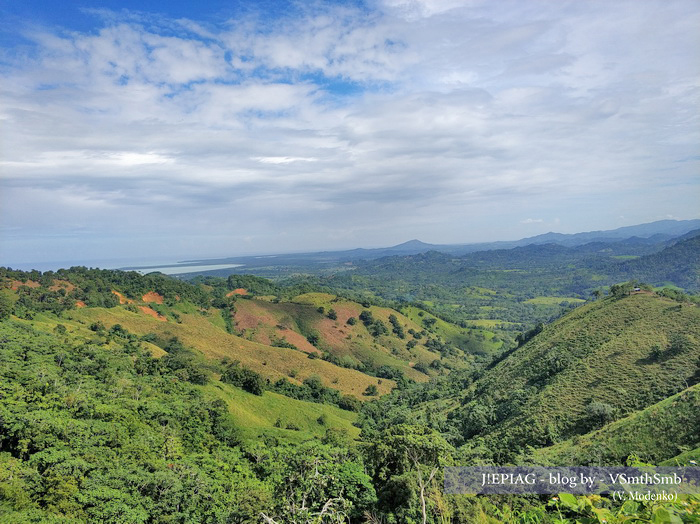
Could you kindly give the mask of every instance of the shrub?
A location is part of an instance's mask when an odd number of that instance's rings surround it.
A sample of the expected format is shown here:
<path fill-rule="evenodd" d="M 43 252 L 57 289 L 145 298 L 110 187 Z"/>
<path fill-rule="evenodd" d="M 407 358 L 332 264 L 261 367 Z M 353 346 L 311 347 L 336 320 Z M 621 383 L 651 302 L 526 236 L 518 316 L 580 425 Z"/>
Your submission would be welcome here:
<path fill-rule="evenodd" d="M 363 395 L 368 396 L 374 396 L 378 395 L 378 391 L 376 385 L 372 384 L 370 384 L 363 393 Z"/>
<path fill-rule="evenodd" d="M 417 362 L 414 366 L 414 369 L 421 372 L 421 373 L 428 374 L 429 372 L 428 367 L 425 363 L 421 362 Z"/>
<path fill-rule="evenodd" d="M 361 401 L 355 397 L 350 395 L 343 395 L 338 402 L 338 406 L 342 409 L 355 412 L 359 411 L 362 405 Z"/>
<path fill-rule="evenodd" d="M 259 396 L 263 394 L 265 387 L 265 382 L 261 375 L 241 365 L 237 360 L 228 366 L 221 377 L 221 381 L 241 388 L 248 392 Z"/>
<path fill-rule="evenodd" d="M 615 419 L 616 409 L 609 404 L 597 401 L 593 401 L 587 406 L 586 411 L 593 428 L 601 427 Z"/>

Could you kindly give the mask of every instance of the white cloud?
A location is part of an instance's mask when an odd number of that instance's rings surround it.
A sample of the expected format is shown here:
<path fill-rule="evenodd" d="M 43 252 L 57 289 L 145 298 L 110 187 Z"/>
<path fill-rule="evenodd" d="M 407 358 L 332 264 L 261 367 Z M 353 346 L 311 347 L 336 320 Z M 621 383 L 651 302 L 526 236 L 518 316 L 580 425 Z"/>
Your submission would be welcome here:
<path fill-rule="evenodd" d="M 126 231 L 144 222 L 173 224 L 182 234 L 200 236 L 206 227 L 270 242 L 279 223 L 287 225 L 286 243 L 309 247 L 327 240 L 359 245 L 369 238 L 389 244 L 409 226 L 428 241 L 487 240 L 510 229 L 499 224 L 545 225 L 542 219 L 521 217 L 567 215 L 581 229 L 601 229 L 627 208 L 609 195 L 638 209 L 632 220 L 665 215 L 670 207 L 678 217 L 696 213 L 676 192 L 697 193 L 699 66 L 696 31 L 700 10 L 693 2 L 574 2 L 396 1 L 378 4 L 369 12 L 343 7 L 309 9 L 303 16 L 274 20 L 262 29 L 252 17 L 218 25 L 193 20 L 143 19 L 135 15 L 105 14 L 106 26 L 85 33 L 36 30 L 26 36 L 36 41 L 32 53 L 4 55 L 0 73 L 0 121 L 7 130 L 0 143 L 1 221 L 29 235 L 41 229 L 41 220 L 26 220 L 27 212 L 41 216 L 46 200 L 33 190 L 38 186 L 70 193 L 75 199 L 59 198 L 50 209 L 79 208 L 89 223 Z M 124 212 L 103 214 L 79 202 L 102 202 Z M 465 234 L 463 223 L 490 223 Z M 23 207 L 5 206 L 9 198 L 22 198 Z M 321 221 L 334 227 L 317 229 Z"/>
<path fill-rule="evenodd" d="M 258 162 L 270 164 L 286 164 L 296 162 L 314 162 L 319 159 L 314 158 L 292 157 L 254 157 L 253 159 L 258 161 Z"/>

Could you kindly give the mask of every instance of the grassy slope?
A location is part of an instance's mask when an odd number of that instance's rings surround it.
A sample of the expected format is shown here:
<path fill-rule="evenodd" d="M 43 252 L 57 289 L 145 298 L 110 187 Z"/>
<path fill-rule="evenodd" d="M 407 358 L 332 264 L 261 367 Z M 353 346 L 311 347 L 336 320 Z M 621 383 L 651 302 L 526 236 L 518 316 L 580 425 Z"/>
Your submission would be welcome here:
<path fill-rule="evenodd" d="M 346 357 L 355 364 L 371 362 L 376 366 L 385 365 L 400 369 L 407 377 L 417 381 L 425 381 L 428 377 L 412 367 L 419 362 L 428 365 L 440 356 L 424 347 L 427 337 L 422 338 L 414 348 L 407 348 L 407 344 L 412 338 L 408 330 L 420 331 L 424 329 L 412 308 L 406 308 L 410 311 L 405 315 L 389 308 L 372 306 L 366 308 L 357 303 L 324 293 L 307 293 L 294 298 L 291 302 L 275 303 L 263 300 L 238 300 L 234 319 L 236 328 L 244 337 L 257 342 L 268 344 L 280 339 L 293 344 L 300 350 L 309 353 L 327 351 L 337 357 Z M 470 338 L 465 330 L 439 320 L 430 336 L 437 336 L 452 344 L 464 346 Z M 387 335 L 372 337 L 360 320 L 353 326 L 346 322 L 351 317 L 357 320 L 364 309 L 370 311 L 375 319 L 381 320 L 390 331 Z M 389 320 L 390 315 L 396 316 L 406 335 L 402 340 L 391 332 L 392 326 Z M 462 354 L 444 359 L 456 369 L 467 365 Z M 305 337 L 311 332 L 319 336 L 317 347 L 312 346 Z M 332 308 L 337 314 L 337 320 L 328 319 L 327 314 Z M 324 313 L 318 311 L 322 306 Z"/>
<path fill-rule="evenodd" d="M 255 440 L 265 436 L 275 437 L 283 441 L 298 442 L 317 436 L 322 437 L 328 428 L 344 430 L 351 439 L 357 438 L 360 430 L 351 424 L 358 418 L 356 413 L 342 410 L 334 406 L 297 400 L 282 395 L 267 391 L 261 396 L 253 395 L 233 386 L 216 381 L 212 381 L 204 386 L 196 386 L 204 391 L 209 398 L 218 397 L 226 402 L 232 415 L 240 426 L 245 440 Z M 116 308 L 105 310 L 98 308 L 90 308 L 70 312 L 66 317 L 58 318 L 50 314 L 36 314 L 31 321 L 14 318 L 16 322 L 31 324 L 34 329 L 56 336 L 55 329 L 58 324 L 65 326 L 67 332 L 59 337 L 74 344 L 94 342 L 95 335 L 88 327 L 89 323 L 98 320 L 120 320 L 123 327 L 145 328 L 161 325 L 170 326 L 170 323 L 163 323 L 145 315 L 133 313 Z M 143 347 L 150 350 L 156 358 L 166 354 L 161 348 L 147 342 L 140 342 Z M 299 429 L 285 429 L 290 422 Z M 274 427 L 279 418 L 282 427 Z M 325 414 L 323 424 L 317 420 Z M 111 312 L 112 316 L 104 315 L 105 311 Z"/>
<path fill-rule="evenodd" d="M 226 402 L 244 440 L 254 442 L 267 437 L 275 438 L 281 441 L 297 443 L 316 437 L 322 437 L 328 429 L 338 430 L 345 433 L 349 440 L 356 440 L 361 431 L 352 424 L 357 418 L 357 413 L 346 411 L 334 406 L 297 400 L 267 391 L 260 396 L 254 395 L 233 386 L 212 379 L 204 386 L 195 385 L 194 387 L 203 391 L 205 398 L 212 400 L 218 398 Z M 38 313 L 32 320 L 13 319 L 14 323 L 31 325 L 36 331 L 44 332 L 55 338 L 58 344 L 80 345 L 87 342 L 97 343 L 95 334 L 80 322 Z M 65 334 L 56 334 L 55 328 L 59 323 L 66 328 Z M 157 350 L 164 353 L 159 347 L 141 341 L 143 347 Z M 111 343 L 104 347 L 110 349 Z"/>
<path fill-rule="evenodd" d="M 539 296 L 534 298 L 526 300 L 525 303 L 533 304 L 538 305 L 557 305 L 563 302 L 576 303 L 582 303 L 586 301 L 580 298 L 572 297 L 561 297 Z"/>
<path fill-rule="evenodd" d="M 243 428 L 244 437 L 248 440 L 256 440 L 268 435 L 286 441 L 299 442 L 315 436 L 322 437 L 328 428 L 334 428 L 346 431 L 349 437 L 355 440 L 359 435 L 359 429 L 351 424 L 358 418 L 356 413 L 342 410 L 334 406 L 297 400 L 271 392 L 264 392 L 261 397 L 220 382 L 213 382 L 203 387 L 208 395 L 220 398 L 226 402 L 237 423 Z M 285 429 L 290 423 L 295 425 L 298 429 Z M 319 418 L 325 414 L 325 423 L 320 423 Z M 274 427 L 279 419 L 280 427 Z"/>
<path fill-rule="evenodd" d="M 87 323 L 77 315 L 68 314 L 60 318 L 54 315 L 45 313 L 36 313 L 31 321 L 26 321 L 36 329 L 48 333 L 54 333 L 54 331 L 59 324 L 66 328 L 66 337 L 76 343 L 87 343 L 94 342 L 96 338 L 94 332 L 90 330 Z M 167 354 L 163 349 L 156 345 L 142 340 L 141 344 L 145 349 L 149 350 L 152 355 L 157 358 Z"/>
<path fill-rule="evenodd" d="M 168 299 L 152 291 L 144 291 L 128 296 L 116 286 L 111 290 L 119 299 L 120 305 L 110 308 L 86 307 L 80 303 L 78 309 L 67 311 L 65 318 L 77 326 L 81 324 L 89 339 L 88 325 L 100 320 L 108 329 L 117 323 L 136 335 L 157 334 L 162 338 L 177 337 L 186 345 L 201 351 L 207 358 L 237 360 L 273 381 L 286 376 L 299 383 L 312 375 L 319 375 L 325 385 L 360 398 L 369 385 L 377 386 L 379 395 L 387 393 L 395 386 L 394 380 L 377 378 L 350 368 L 367 366 L 374 369 L 385 366 L 400 370 L 407 378 L 421 382 L 440 372 L 439 367 L 429 367 L 434 360 L 443 359 L 448 368 L 462 368 L 470 365 L 460 351 L 442 355 L 435 349 L 430 350 L 424 345 L 428 337 L 416 341 L 407 333 L 409 329 L 419 331 L 423 329 L 421 325 L 392 309 L 373 306 L 364 307 L 357 303 L 324 293 L 307 293 L 287 302 L 259 299 L 236 301 L 233 319 L 236 335 L 229 333 L 221 311 L 214 308 L 205 310 L 177 296 Z M 375 319 L 382 321 L 389 331 L 384 335 L 372 336 L 361 321 L 352 326 L 346 323 L 351 316 L 357 320 L 364 309 L 370 310 Z M 459 329 L 441 321 L 432 329 L 431 337 L 441 337 L 449 343 L 457 339 Z M 392 314 L 396 316 L 405 333 L 403 339 L 393 332 L 389 318 Z M 342 367 L 312 356 L 320 356 L 325 350 L 344 362 Z M 307 339 L 312 334 L 319 338 L 315 348 Z M 337 319 L 327 318 L 331 308 L 337 312 Z M 162 351 L 154 346 L 152 352 L 162 356 Z M 419 342 L 410 348 L 409 342 Z M 413 367 L 420 364 L 421 371 Z M 295 347 L 278 347 L 285 344 Z M 325 313 L 318 311 L 323 306 Z"/>
<path fill-rule="evenodd" d="M 274 304 L 255 300 L 237 302 L 235 319 L 237 327 L 246 326 L 246 331 L 256 340 L 266 344 L 275 338 L 287 340 L 306 353 L 326 351 L 338 357 L 347 356 L 357 364 L 371 360 L 377 365 L 388 365 L 400 369 L 410 378 L 424 382 L 428 377 L 409 366 L 410 356 L 405 349 L 405 343 L 400 343 L 396 336 L 373 338 L 359 320 L 354 326 L 346 324 L 347 319 L 351 317 L 357 318 L 362 310 L 360 305 L 345 300 L 327 304 L 326 311 L 332 308 L 337 312 L 338 320 L 332 320 L 317 311 L 316 306 L 293 303 Z M 320 338 L 316 348 L 307 341 L 305 333 L 316 332 Z M 414 359 L 429 362 L 437 357 L 423 350 L 421 355 Z M 255 326 L 251 328 L 251 319 Z M 374 317 L 379 318 L 372 310 Z M 397 354 L 392 354 L 392 348 Z"/>
<path fill-rule="evenodd" d="M 112 308 L 87 308 L 71 311 L 67 314 L 70 319 L 81 320 L 87 324 L 97 321 L 103 322 L 108 328 L 115 324 L 120 324 L 130 332 L 140 335 L 154 333 L 165 338 L 176 336 L 187 346 L 197 349 L 209 358 L 220 360 L 226 358 L 239 361 L 244 365 L 272 380 L 287 376 L 290 380 L 300 382 L 314 374 L 319 375 L 325 385 L 335 388 L 345 394 L 351 394 L 363 399 L 362 392 L 371 384 L 375 384 L 381 394 L 388 393 L 395 383 L 391 380 L 372 377 L 351 369 L 342 368 L 320 359 L 309 359 L 306 353 L 292 349 L 273 347 L 244 339 L 226 332 L 209 319 L 216 317 L 217 311 L 212 311 L 205 316 L 198 314 L 180 314 L 181 322 L 161 321 L 140 312 L 134 313 L 119 306 Z"/>
<path fill-rule="evenodd" d="M 698 463 L 700 463 L 700 447 L 696 447 L 696 448 L 682 453 L 670 459 L 664 461 L 659 464 L 661 466 L 697 466 Z"/>
<path fill-rule="evenodd" d="M 685 388 L 687 380 L 692 384 L 700 353 L 700 308 L 689 304 L 681 304 L 652 295 L 637 294 L 619 300 L 609 299 L 582 306 L 546 328 L 543 332 L 486 373 L 476 384 L 477 397 L 490 396 L 496 403 L 509 401 L 515 390 L 523 390 L 528 398 L 519 411 L 485 431 L 493 437 L 506 437 L 537 446 L 588 431 L 584 423 L 587 416 L 587 406 L 592 400 L 605 403 L 612 407 L 618 417 L 643 408 Z M 654 344 L 666 349 L 675 333 L 685 334 L 690 344 L 689 349 L 673 356 L 665 350 L 661 359 L 653 359 L 651 355 Z"/>
<path fill-rule="evenodd" d="M 469 330 L 444 321 L 416 307 L 405 307 L 403 310 L 407 318 L 419 326 L 418 331 L 425 329 L 421 322 L 426 318 L 435 318 L 436 321 L 434 325 L 433 331 L 440 336 L 447 342 L 465 350 L 470 353 L 483 354 L 493 354 L 501 348 L 502 342 L 493 340 L 495 335 L 492 331 L 485 329 L 475 329 Z"/>
<path fill-rule="evenodd" d="M 684 463 L 695 455 L 687 448 L 696 448 L 700 443 L 700 385 L 696 385 L 643 410 L 611 423 L 600 429 L 536 451 L 533 456 L 536 462 L 571 466 L 586 465 L 621 464 L 630 455 L 635 454 L 644 462 L 656 464 L 666 461 L 670 464 L 675 464 L 674 456 L 679 463 Z"/>

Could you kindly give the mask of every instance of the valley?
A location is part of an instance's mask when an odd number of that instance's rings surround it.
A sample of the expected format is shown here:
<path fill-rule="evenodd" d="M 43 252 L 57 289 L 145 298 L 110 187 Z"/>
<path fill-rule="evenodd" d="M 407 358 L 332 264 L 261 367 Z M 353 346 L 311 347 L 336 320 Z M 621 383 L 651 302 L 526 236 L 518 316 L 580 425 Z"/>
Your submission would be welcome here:
<path fill-rule="evenodd" d="M 450 465 L 620 465 L 635 462 L 686 466 L 699 458 L 700 311 L 698 293 L 699 236 L 695 233 L 663 240 L 647 253 L 623 257 L 618 238 L 604 254 L 590 246 L 532 245 L 456 255 L 434 251 L 354 261 L 352 270 L 327 275 L 314 271 L 270 278 L 249 273 L 191 275 L 186 279 L 159 274 L 75 267 L 51 272 L 0 270 L 0 514 L 7 522 L 258 522 L 262 514 L 281 522 L 420 522 L 424 509 L 431 522 L 531 522 L 593 522 L 596 514 L 605 514 L 608 522 L 623 522 L 629 508 L 606 498 L 579 497 L 578 507 L 532 496 L 492 497 L 442 494 L 440 468 Z M 657 522 L 665 513 L 687 523 L 697 516 L 700 499 L 690 496 L 677 503 L 638 505 L 635 515 Z"/>

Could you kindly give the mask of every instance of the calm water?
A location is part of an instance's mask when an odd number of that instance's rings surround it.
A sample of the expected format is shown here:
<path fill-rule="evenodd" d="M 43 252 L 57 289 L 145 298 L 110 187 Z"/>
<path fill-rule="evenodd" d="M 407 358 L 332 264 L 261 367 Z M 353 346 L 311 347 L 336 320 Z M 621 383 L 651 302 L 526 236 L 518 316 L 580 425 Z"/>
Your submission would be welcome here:
<path fill-rule="evenodd" d="M 124 269 L 136 271 L 142 274 L 157 271 L 170 275 L 190 272 L 214 270 L 239 267 L 243 264 L 219 264 L 197 265 L 175 262 L 171 260 L 162 260 L 107 259 L 107 260 L 63 261 L 35 263 L 30 262 L 11 264 L 5 264 L 14 269 L 28 271 L 33 270 L 44 271 L 55 271 L 62 268 L 66 269 L 75 266 L 83 266 L 91 268 L 110 269 Z"/>
<path fill-rule="evenodd" d="M 229 264 L 207 265 L 169 265 L 157 267 L 147 267 L 141 268 L 132 266 L 130 269 L 138 272 L 144 274 L 157 271 L 169 275 L 192 272 L 207 271 L 221 269 L 228 269 L 242 266 L 242 264 Z"/>

